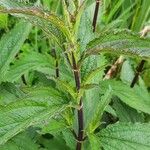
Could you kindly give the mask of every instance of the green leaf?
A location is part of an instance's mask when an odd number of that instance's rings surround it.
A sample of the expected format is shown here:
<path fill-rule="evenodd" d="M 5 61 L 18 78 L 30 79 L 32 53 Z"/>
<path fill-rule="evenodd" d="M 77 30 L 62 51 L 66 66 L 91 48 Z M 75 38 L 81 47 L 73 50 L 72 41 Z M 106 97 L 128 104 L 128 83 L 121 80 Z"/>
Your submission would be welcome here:
<path fill-rule="evenodd" d="M 101 119 L 104 112 L 106 108 L 111 100 L 112 92 L 111 87 L 109 87 L 109 88 L 104 95 L 104 96 L 101 97 L 101 99 L 97 105 L 97 107 L 96 107 L 94 112 L 93 117 L 90 118 L 92 118 L 89 126 L 90 130 L 90 132 L 93 132 L 100 124 L 100 119 Z"/>
<path fill-rule="evenodd" d="M 8 19 L 8 15 L 6 14 L 0 14 L 0 28 L 6 28 L 7 27 Z"/>
<path fill-rule="evenodd" d="M 118 2 L 117 0 L 114 6 L 114 7 L 111 8 L 111 13 L 109 13 L 106 21 L 108 25 L 108 21 L 109 23 L 112 19 L 113 21 L 113 18 L 118 9 L 119 9 L 124 2 L 124 0 L 119 0 Z"/>
<path fill-rule="evenodd" d="M 57 132 L 61 132 L 67 128 L 67 126 L 64 120 L 60 118 L 56 119 L 52 119 L 47 125 L 42 128 L 42 133 L 46 133 L 44 134 L 48 133 L 52 133 L 51 134 L 55 133 L 56 135 Z"/>
<path fill-rule="evenodd" d="M 101 79 L 102 81 L 104 73 L 105 67 L 104 67 L 106 64 L 106 59 L 104 55 L 99 55 L 101 56 L 91 56 L 83 60 L 83 62 L 81 62 L 82 66 L 81 71 L 81 77 L 83 81 L 84 82 L 86 82 L 83 84 L 88 83 L 89 83 L 90 80 L 90 83 L 98 83 Z"/>
<path fill-rule="evenodd" d="M 50 86 L 49 87 L 45 86 L 47 87 L 43 87 L 29 88 L 25 88 L 21 89 L 27 94 L 24 96 L 24 98 L 29 100 L 31 99 L 37 101 L 39 98 L 42 102 L 42 100 L 46 101 L 47 99 L 47 103 L 51 103 L 55 102 L 62 103 L 66 103 L 64 102 L 68 103 L 68 100 L 64 93 L 63 93 L 56 88 L 54 88 Z"/>
<path fill-rule="evenodd" d="M 50 55 L 42 54 L 38 53 L 38 52 L 31 51 L 29 52 L 24 52 L 19 59 L 14 62 L 14 65 L 11 66 L 7 73 L 5 77 L 5 80 L 12 82 L 16 81 L 19 78 L 24 74 L 31 70 L 36 70 L 40 71 L 40 67 L 41 68 L 45 67 L 54 69 L 54 64 L 55 62 L 54 57 L 53 59 Z"/>
<path fill-rule="evenodd" d="M 150 20 L 149 19 L 150 9 L 149 5 L 150 7 L 150 1 L 144 0 L 138 2 L 136 7 L 135 9 L 136 13 L 134 15 L 132 23 L 131 28 L 133 31 L 140 31 L 143 26 L 145 25 L 146 21 Z"/>
<path fill-rule="evenodd" d="M 72 84 L 67 82 L 68 81 L 64 81 L 59 79 L 54 79 L 54 80 L 56 83 L 59 89 L 60 88 L 62 90 L 67 91 L 72 97 L 74 101 L 75 102 L 76 102 L 77 94 L 75 90 L 75 86 L 74 88 Z"/>
<path fill-rule="evenodd" d="M 120 77 L 123 82 L 131 83 L 135 75 L 135 74 L 131 65 L 130 61 L 128 60 L 126 60 L 123 64 L 121 68 Z"/>
<path fill-rule="evenodd" d="M 88 128 L 92 118 L 93 117 L 95 112 L 95 108 L 96 108 L 100 100 L 100 88 L 98 87 L 96 87 L 89 90 L 86 90 L 85 93 L 83 101 L 84 105 L 84 116 L 85 120 L 84 118 L 85 129 L 86 129 Z"/>
<path fill-rule="evenodd" d="M 62 134 L 57 134 L 53 136 L 49 139 L 47 139 L 43 137 L 42 136 L 39 140 L 40 145 L 44 145 L 42 146 L 46 149 L 43 150 L 70 150 L 66 144 L 62 136 Z"/>
<path fill-rule="evenodd" d="M 52 35 L 58 43 L 62 46 L 60 43 L 65 41 L 65 36 L 70 42 L 71 38 L 70 33 L 67 27 L 66 27 L 64 22 L 60 18 L 53 14 L 38 8 L 24 5 L 22 5 L 18 2 L 19 3 L 12 1 L 14 0 L 1 0 L 0 3 L 0 5 L 4 7 L 4 9 L 2 8 L 1 7 L 0 12 L 4 13 L 8 13 L 16 15 L 20 17 L 22 17 L 28 20 L 32 23 L 38 26 L 43 30 L 49 35 Z"/>
<path fill-rule="evenodd" d="M 46 88 L 40 90 L 32 89 L 33 93 L 33 95 L 31 91 L 24 99 L 11 103 L 6 106 L 2 107 L 0 110 L 0 121 L 1 119 L 0 126 L 0 145 L 3 144 L 20 132 L 31 126 L 38 125 L 36 124 L 44 123 L 49 120 L 56 115 L 57 115 L 61 112 L 66 109 L 67 105 L 67 104 L 63 98 L 63 95 L 62 97 L 58 96 L 54 96 L 59 92 L 54 89 L 53 88 L 54 93 L 50 93 L 53 91 L 50 91 Z"/>
<path fill-rule="evenodd" d="M 115 117 L 117 117 L 116 111 L 109 105 L 105 108 L 105 111 Z"/>
<path fill-rule="evenodd" d="M 66 144 L 70 149 L 70 150 L 74 150 L 74 149 L 76 146 L 76 140 L 71 131 L 67 129 L 66 130 L 62 132 L 64 140 L 65 140 Z"/>
<path fill-rule="evenodd" d="M 144 115 L 141 113 L 140 113 L 136 110 L 128 106 L 120 101 L 116 100 L 118 101 L 115 100 L 113 103 L 113 107 L 116 111 L 116 113 L 118 117 L 120 122 L 133 122 L 131 123 L 142 122 L 140 123 L 144 122 Z"/>
<path fill-rule="evenodd" d="M 88 136 L 90 144 L 90 149 L 93 150 L 101 150 L 100 144 L 101 146 L 99 138 L 95 135 L 93 134 L 89 134 Z"/>
<path fill-rule="evenodd" d="M 133 57 L 141 57 L 144 59 L 149 59 L 150 55 L 150 39 L 148 39 L 140 38 L 139 35 L 133 34 L 131 32 L 127 31 L 114 31 L 110 32 L 107 32 L 100 35 L 99 38 L 97 38 L 92 41 L 88 44 L 87 49 L 88 49 L 85 54 L 86 56 L 90 55 L 94 55 L 103 52 L 107 52 L 117 54 L 122 54 L 127 55 Z"/>
<path fill-rule="evenodd" d="M 81 22 L 82 22 L 84 17 L 82 17 L 82 15 L 84 16 L 84 12 L 86 5 L 86 1 L 83 1 L 83 2 L 79 8 L 77 8 L 78 10 L 76 16 L 76 21 L 73 28 L 74 29 L 75 37 L 76 39 L 78 36 L 78 31 L 80 35 L 80 32 L 81 30 L 82 32 L 83 27 L 82 29 L 82 24 L 80 27 Z M 84 21 L 85 23 L 85 18 Z M 82 18 L 82 21 L 81 19 Z M 80 31 L 79 30 L 80 28 Z"/>
<path fill-rule="evenodd" d="M 135 88 L 130 88 L 130 86 L 118 81 L 111 80 L 109 81 L 104 81 L 100 83 L 101 87 L 104 91 L 104 89 L 106 90 L 108 86 L 109 85 L 110 85 L 112 89 L 113 95 L 115 95 L 121 99 L 119 100 L 121 100 L 125 103 L 131 107 L 144 112 L 150 114 L 150 96 L 148 92 L 144 90 L 141 87 L 137 86 L 133 87 Z"/>
<path fill-rule="evenodd" d="M 101 144 L 104 149 L 105 150 L 121 150 L 119 149 L 126 150 L 149 150 L 150 148 L 150 124 L 129 124 L 117 123 L 113 125 L 110 125 L 105 129 L 102 130 L 98 133 L 99 139 L 101 142 Z"/>
<path fill-rule="evenodd" d="M 1 146 L 0 147 L 1 150 L 38 150 L 38 147 L 39 145 L 35 143 L 35 141 L 25 132 L 26 133 L 22 133 L 16 136 L 3 145 Z"/>
<path fill-rule="evenodd" d="M 107 65 L 102 65 L 104 66 L 99 67 L 95 69 L 94 69 L 87 74 L 88 75 L 84 77 L 83 82 L 82 84 L 85 85 L 85 84 L 89 84 L 94 78 L 97 74 L 100 74 L 98 73 L 104 71 L 104 70 L 106 66 Z"/>
<path fill-rule="evenodd" d="M 30 31 L 32 26 L 31 25 L 31 24 L 30 24 L 22 21 L 16 25 L 11 31 L 4 36 L 2 38 L 0 42 L 0 54 L 1 52 L 0 59 L 0 72 L 1 76 L 0 81 L 1 82 L 5 76 L 6 73 L 9 68 L 9 65 L 12 61 L 16 55 L 19 51 L 24 42 L 28 35 Z"/>
<path fill-rule="evenodd" d="M 19 100 L 19 98 L 23 97 L 24 95 L 24 94 L 18 87 L 11 83 L 5 82 L 7 83 L 2 83 L 0 86 L 0 105 L 4 105 L 2 106 L 9 104 L 9 103 L 14 101 Z"/>
<path fill-rule="evenodd" d="M 80 45 L 80 51 L 84 51 L 86 48 L 87 43 L 88 43 L 95 38 L 95 36 L 93 32 L 92 22 L 91 20 L 91 16 L 88 14 L 89 10 L 90 9 L 85 9 L 85 10 L 83 13 L 81 9 L 81 11 L 82 15 L 80 19 L 81 19 L 80 24 L 79 26 L 78 29 L 78 37 Z M 78 24 L 79 24 L 77 21 L 76 24 L 77 25 L 74 27 L 78 28 L 76 26 L 78 26 Z M 76 32 L 75 34 L 77 34 Z M 93 8 L 92 9 L 93 11 Z"/>

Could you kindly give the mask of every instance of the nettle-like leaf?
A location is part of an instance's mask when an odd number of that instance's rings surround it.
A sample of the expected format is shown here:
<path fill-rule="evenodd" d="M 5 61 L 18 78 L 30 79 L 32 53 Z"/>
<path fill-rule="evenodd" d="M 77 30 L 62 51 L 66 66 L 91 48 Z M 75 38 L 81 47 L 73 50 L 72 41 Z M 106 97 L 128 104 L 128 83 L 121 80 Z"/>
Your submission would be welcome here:
<path fill-rule="evenodd" d="M 25 133 L 22 133 L 16 136 L 3 145 L 0 146 L 0 149 L 3 150 L 20 150 L 18 149 L 25 150 L 38 150 L 39 145 L 37 144 L 35 140 L 31 138 L 27 132 L 23 132 Z"/>
<path fill-rule="evenodd" d="M 116 100 L 113 102 L 113 107 L 116 111 L 116 113 L 118 117 L 120 122 L 133 122 L 131 123 L 142 122 L 140 123 L 144 122 L 144 117 L 143 113 L 140 113 L 136 110 L 130 107 L 124 103 L 120 101 Z"/>
<path fill-rule="evenodd" d="M 113 95 L 115 95 L 120 98 L 121 102 L 122 101 L 131 107 L 144 112 L 150 114 L 150 96 L 148 92 L 148 91 L 143 90 L 140 86 L 135 86 L 134 88 L 130 88 L 130 86 L 119 81 L 115 81 L 113 80 L 111 81 L 104 81 L 100 83 L 102 90 L 107 89 L 108 85 L 110 85 L 111 86 Z"/>
<path fill-rule="evenodd" d="M 101 146 L 100 142 L 101 142 L 97 136 L 93 134 L 89 134 L 88 136 L 90 144 L 90 150 L 101 150 Z"/>
<path fill-rule="evenodd" d="M 119 149 L 126 150 L 149 150 L 150 148 L 150 124 L 138 124 L 140 123 L 134 124 L 130 124 L 116 123 L 118 124 L 110 125 L 107 128 L 100 131 L 97 136 L 98 136 L 100 141 L 101 141 L 101 145 L 104 149 L 105 150 L 121 150 Z"/>
<path fill-rule="evenodd" d="M 131 83 L 134 77 L 134 71 L 129 60 L 126 60 L 123 64 L 121 68 L 120 77 L 123 82 Z"/>
<path fill-rule="evenodd" d="M 82 66 L 81 67 L 81 77 L 83 81 L 83 84 L 85 84 L 89 83 L 89 81 L 93 83 L 97 83 L 101 80 L 102 80 L 104 73 L 105 67 L 104 67 L 106 64 L 106 59 L 104 55 L 99 55 L 101 56 L 91 56 L 85 59 L 83 62 L 81 61 Z"/>
<path fill-rule="evenodd" d="M 8 15 L 6 14 L 0 14 L 0 28 L 6 28 L 8 24 Z"/>
<path fill-rule="evenodd" d="M 14 62 L 14 65 L 10 66 L 10 68 L 6 74 L 5 79 L 6 80 L 12 82 L 16 81 L 20 76 L 31 70 L 36 70 L 40 71 L 40 68 L 45 67 L 54 69 L 54 64 L 55 60 L 50 55 L 42 54 L 41 54 L 37 52 L 32 51 L 28 52 L 24 52 L 20 58 Z"/>
<path fill-rule="evenodd" d="M 66 150 L 70 150 L 66 144 L 64 138 L 63 140 L 62 134 L 56 134 L 58 135 L 54 135 L 52 138 L 48 139 L 47 139 L 43 137 L 40 138 L 38 142 L 41 146 L 42 145 L 43 148 L 40 149 L 44 150 L 50 150 L 48 149 L 57 150 L 61 150 L 59 149 Z"/>
<path fill-rule="evenodd" d="M 93 132 L 100 124 L 100 119 L 101 119 L 104 112 L 106 108 L 111 100 L 112 92 L 111 87 L 109 87 L 109 88 L 104 95 L 104 96 L 101 97 L 101 101 L 100 99 L 99 102 L 96 108 L 95 109 L 93 116 L 94 117 L 90 117 L 92 118 L 89 126 L 90 132 Z"/>
<path fill-rule="evenodd" d="M 3 36 L 0 42 L 0 73 L 1 75 L 0 82 L 3 81 L 3 77 L 4 78 L 7 71 L 9 67 L 9 65 L 12 61 L 16 55 L 19 51 L 24 42 L 28 35 L 30 31 L 32 26 L 30 25 L 32 24 L 28 23 L 22 21 L 18 23 L 10 32 Z"/>
<path fill-rule="evenodd" d="M 72 84 L 66 81 L 63 81 L 59 79 L 55 79 L 53 80 L 57 83 L 56 84 L 58 87 L 59 88 L 64 91 L 67 91 L 72 97 L 73 101 L 77 102 L 74 100 L 76 100 L 77 96 L 77 94 Z"/>
<path fill-rule="evenodd" d="M 93 29 L 91 19 L 91 17 L 88 12 L 89 11 L 89 7 L 88 9 L 85 9 L 83 13 L 82 11 L 82 15 L 80 19 L 81 19 L 80 21 L 80 25 L 79 22 L 78 20 L 76 23 L 79 24 L 78 26 L 78 30 L 77 28 L 76 31 L 78 33 L 74 33 L 78 35 L 77 38 L 79 39 L 80 47 L 80 51 L 84 51 L 86 48 L 87 43 L 88 43 L 95 38 L 95 34 L 93 33 Z M 85 5 L 84 3 L 83 5 Z M 84 6 L 83 7 L 84 9 Z"/>
<path fill-rule="evenodd" d="M 122 54 L 127 55 L 133 57 L 141 57 L 144 59 L 149 59 L 150 55 L 150 39 L 148 39 L 140 38 L 139 35 L 131 33 L 132 32 L 126 31 L 114 31 L 110 32 L 107 32 L 102 34 L 97 38 L 92 41 L 87 45 L 87 49 L 89 49 L 85 52 L 85 56 L 98 54 L 102 52 L 107 52 L 117 54 Z"/>
<path fill-rule="evenodd" d="M 50 119 L 66 109 L 68 101 L 66 101 L 62 95 L 57 90 L 50 88 L 51 89 L 45 88 L 40 88 L 40 90 L 36 89 L 34 90 L 33 88 L 29 90 L 33 92 L 31 92 L 25 97 L 21 100 L 21 99 L 17 101 L 11 103 L 6 106 L 1 107 L 0 112 L 0 121 L 1 119 L 0 126 L 0 145 L 3 144 L 20 132 L 24 130 L 30 126 L 33 126 L 42 123 L 42 124 L 46 124 Z"/>
<path fill-rule="evenodd" d="M 16 87 L 13 83 L 5 82 L 7 83 L 2 83 L 0 86 L 0 105 L 4 105 L 3 106 L 8 104 L 14 101 L 18 100 L 25 95 L 24 94 L 17 86 Z"/>
<path fill-rule="evenodd" d="M 60 18 L 53 14 L 43 10 L 40 8 L 26 5 L 22 5 L 22 3 L 16 2 L 12 0 L 1 0 L 0 3 L 0 5 L 5 7 L 0 9 L 0 12 L 5 13 L 9 13 L 26 19 L 35 25 L 39 26 L 46 34 L 51 35 L 53 36 L 56 41 L 57 41 L 60 46 L 63 46 L 61 45 L 65 40 L 66 39 L 71 40 L 70 32 L 69 31 L 67 27 L 66 27 L 64 22 Z"/>
<path fill-rule="evenodd" d="M 65 139 L 66 144 L 69 148 L 69 150 L 74 150 L 74 148 L 76 145 L 76 141 L 74 137 L 73 138 L 71 130 L 65 130 L 61 133 L 63 134 L 64 141 Z"/>
<path fill-rule="evenodd" d="M 64 119 L 60 118 L 56 119 L 52 119 L 47 125 L 42 128 L 42 133 L 46 134 L 47 133 L 56 134 L 60 132 L 61 132 L 67 128 L 67 125 Z"/>

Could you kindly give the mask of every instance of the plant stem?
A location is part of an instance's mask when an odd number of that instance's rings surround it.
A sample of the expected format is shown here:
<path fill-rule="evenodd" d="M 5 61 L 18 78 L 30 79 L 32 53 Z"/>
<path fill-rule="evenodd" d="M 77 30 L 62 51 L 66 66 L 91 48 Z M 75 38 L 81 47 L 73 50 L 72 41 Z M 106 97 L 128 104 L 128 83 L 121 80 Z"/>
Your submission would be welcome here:
<path fill-rule="evenodd" d="M 81 150 L 82 146 L 82 143 L 84 139 L 83 134 L 84 136 L 83 127 L 84 129 L 83 124 L 83 110 L 82 105 L 83 107 L 82 97 L 80 100 L 80 105 L 81 109 L 79 110 L 78 111 L 78 127 L 79 125 L 78 130 L 78 134 L 77 143 L 76 150 Z"/>
<path fill-rule="evenodd" d="M 59 76 L 59 72 L 58 63 L 56 52 L 57 51 L 53 48 L 52 50 L 53 56 L 54 57 L 56 61 L 55 65 L 56 69 L 56 78 L 60 77 Z"/>
<path fill-rule="evenodd" d="M 84 140 L 84 118 L 83 109 L 83 105 L 82 96 L 79 103 L 80 107 L 80 109 L 78 111 L 78 134 L 77 141 L 76 150 L 81 150 L 82 148 L 82 143 Z M 80 77 L 80 73 L 78 68 L 76 62 L 73 52 L 72 53 L 72 58 L 74 73 L 75 80 L 77 92 L 79 92 L 80 88 L 80 82 L 81 84 Z M 96 28 L 97 19 L 98 15 L 100 0 L 96 0 L 95 13 L 94 12 L 93 25 L 92 23 L 93 27 L 93 32 L 95 32 Z"/>
<path fill-rule="evenodd" d="M 137 68 L 135 75 L 131 83 L 130 87 L 133 88 L 136 83 L 138 80 L 138 78 L 143 69 L 145 62 L 145 60 L 142 60 Z"/>
<path fill-rule="evenodd" d="M 93 27 L 93 31 L 94 33 L 96 29 L 97 19 L 99 10 L 100 0 L 96 0 L 95 10 L 93 20 L 93 25 L 92 23 Z"/>
<path fill-rule="evenodd" d="M 83 115 L 83 107 L 82 107 L 83 105 L 82 98 L 81 98 L 79 103 L 80 107 L 80 109 L 78 111 L 78 132 L 77 141 L 76 150 L 81 150 L 82 146 L 82 141 L 84 140 L 83 135 L 84 135 L 83 128 L 84 130 Z M 73 51 L 72 53 L 72 57 L 73 69 L 75 81 L 76 87 L 77 92 L 79 93 L 81 81 L 80 80 L 80 72 L 77 66 L 76 60 L 75 59 Z"/>

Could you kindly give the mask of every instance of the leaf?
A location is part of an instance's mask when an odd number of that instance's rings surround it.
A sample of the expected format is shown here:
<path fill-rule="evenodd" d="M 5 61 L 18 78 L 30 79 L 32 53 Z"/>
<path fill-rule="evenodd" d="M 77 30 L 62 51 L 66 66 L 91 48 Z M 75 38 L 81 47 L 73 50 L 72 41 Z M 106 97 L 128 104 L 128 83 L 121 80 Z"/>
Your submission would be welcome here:
<path fill-rule="evenodd" d="M 125 84 L 121 82 L 112 80 L 113 81 L 104 81 L 100 83 L 102 90 L 107 89 L 108 85 L 110 85 L 111 86 L 113 95 L 115 95 L 120 98 L 121 102 L 122 101 L 131 107 L 144 112 L 150 114 L 150 97 L 148 92 L 144 90 L 141 87 L 137 86 L 133 87 L 135 88 L 130 88 L 130 86 Z"/>
<path fill-rule="evenodd" d="M 104 149 L 105 150 L 121 150 L 119 149 L 126 150 L 149 150 L 150 148 L 150 124 L 138 124 L 140 123 L 134 124 L 129 124 L 117 123 L 113 125 L 110 125 L 105 129 L 102 130 L 98 133 L 99 139 L 101 142 L 101 144 Z"/>
<path fill-rule="evenodd" d="M 128 60 L 126 60 L 123 64 L 121 68 L 120 77 L 123 82 L 131 83 L 135 75 L 132 67 L 131 66 L 130 61 Z"/>
<path fill-rule="evenodd" d="M 0 81 L 1 82 L 5 76 L 6 73 L 9 68 L 9 65 L 12 61 L 16 55 L 19 51 L 24 42 L 28 35 L 30 31 L 32 26 L 30 25 L 32 24 L 28 23 L 22 21 L 20 22 L 8 33 L 4 36 L 2 38 L 0 42 L 0 72 L 1 76 Z"/>
<path fill-rule="evenodd" d="M 3 144 L 16 135 L 20 132 L 31 126 L 33 126 L 42 123 L 44 124 L 53 117 L 61 112 L 66 109 L 67 105 L 67 104 L 63 98 L 64 97 L 55 96 L 57 97 L 53 96 L 56 94 L 48 93 L 46 88 L 44 93 L 44 89 L 43 89 L 41 94 L 43 94 L 44 95 L 40 96 L 40 92 L 38 89 L 36 94 L 33 88 L 32 90 L 34 94 L 32 96 L 32 92 L 26 97 L 24 97 L 24 99 L 11 103 L 6 106 L 1 108 L 0 111 L 0 121 L 1 119 L 0 126 L 0 145 Z M 56 93 L 58 93 L 59 92 L 54 89 L 52 90 Z M 35 93 L 35 97 L 34 95 Z"/>
<path fill-rule="evenodd" d="M 7 83 L 2 83 L 0 86 L 0 105 L 4 105 L 2 106 L 9 104 L 9 103 L 14 101 L 19 100 L 19 98 L 23 97 L 24 95 L 24 94 L 18 87 L 11 83 L 5 82 Z"/>
<path fill-rule="evenodd" d="M 99 138 L 95 135 L 93 134 L 89 134 L 88 136 L 90 144 L 90 149 L 93 150 L 101 150 L 100 144 L 101 146 Z"/>
<path fill-rule="evenodd" d="M 44 126 L 42 129 L 42 133 L 46 133 L 44 134 L 49 133 L 53 134 L 53 133 L 57 134 L 57 132 L 61 132 L 66 129 L 67 126 L 66 125 L 65 121 L 63 119 L 59 118 L 56 120 L 57 119 L 53 119 L 47 124 L 49 125 Z"/>
<path fill-rule="evenodd" d="M 142 113 L 138 113 L 138 111 L 128 106 L 122 102 L 117 100 L 117 101 L 115 100 L 113 104 L 113 108 L 115 108 L 117 116 L 118 116 L 120 122 L 133 122 L 131 123 L 142 122 L 140 123 L 144 122 L 144 115 Z"/>
<path fill-rule="evenodd" d="M 145 25 L 146 21 L 150 20 L 149 19 L 150 10 L 149 5 L 150 5 L 150 1 L 144 0 L 142 1 L 140 1 L 138 2 L 135 10 L 136 12 L 134 15 L 132 23 L 131 28 L 133 31 L 140 31 L 143 26 Z"/>
<path fill-rule="evenodd" d="M 53 135 L 51 138 L 47 139 L 43 137 L 42 136 L 39 140 L 40 145 L 44 145 L 42 146 L 46 149 L 43 150 L 61 150 L 59 149 L 66 150 L 70 150 L 66 144 L 62 136 L 62 134 L 57 134 L 57 135 L 53 137 Z"/>
<path fill-rule="evenodd" d="M 105 108 L 105 111 L 115 117 L 117 117 L 116 111 L 109 105 Z"/>
<path fill-rule="evenodd" d="M 62 132 L 64 140 L 65 140 L 66 144 L 70 149 L 70 150 L 74 150 L 74 149 L 76 146 L 76 140 L 71 131 L 66 129 L 67 130 L 65 130 Z"/>
<path fill-rule="evenodd" d="M 78 34 L 80 34 L 80 31 L 82 31 L 80 28 L 82 28 L 82 25 L 80 26 L 81 22 L 86 20 L 81 20 L 81 18 L 83 19 L 82 17 L 82 14 L 84 16 L 84 11 L 86 6 L 86 1 L 83 1 L 83 3 L 81 4 L 81 6 L 79 7 L 79 9 L 76 15 L 76 21 L 73 28 L 75 34 L 75 38 L 77 38 L 78 37 Z M 79 29 L 81 30 L 79 31 Z M 81 27 L 79 28 L 79 27 Z M 78 3 L 78 2 L 77 2 Z M 77 8 L 78 9 L 78 8 Z M 78 33 L 79 32 L 79 33 Z"/>
<path fill-rule="evenodd" d="M 7 27 L 8 19 L 8 15 L 6 14 L 0 14 L 0 28 L 6 28 Z"/>
<path fill-rule="evenodd" d="M 40 67 L 41 68 L 45 67 L 54 69 L 54 64 L 55 60 L 49 55 L 43 54 L 38 53 L 38 52 L 31 51 L 29 52 L 25 52 L 21 55 L 20 59 L 15 61 L 14 63 L 15 64 L 11 66 L 7 73 L 5 77 L 5 81 L 6 80 L 10 82 L 13 82 L 17 80 L 17 79 L 21 77 L 21 75 L 22 75 L 31 70 L 36 70 L 40 71 Z"/>
<path fill-rule="evenodd" d="M 150 55 L 150 39 L 148 39 L 140 38 L 139 35 L 131 33 L 132 32 L 126 31 L 114 31 L 110 32 L 107 32 L 100 35 L 99 38 L 97 38 L 90 42 L 87 46 L 86 56 L 90 55 L 94 55 L 102 52 L 106 52 L 119 54 L 123 55 L 121 54 L 127 55 L 133 57 L 141 57 L 144 59 L 149 59 Z"/>
<path fill-rule="evenodd" d="M 100 121 L 105 110 L 111 100 L 112 92 L 111 88 L 110 86 L 106 92 L 105 92 L 104 96 L 101 97 L 101 99 L 97 105 L 97 107 L 95 109 L 93 116 L 90 118 L 92 118 L 90 123 L 89 125 L 89 129 L 91 133 L 100 125 Z"/>
<path fill-rule="evenodd" d="M 111 10 L 110 15 L 109 13 L 106 21 L 108 25 L 108 21 L 109 23 L 112 19 L 113 21 L 113 18 L 118 9 L 119 9 L 124 2 L 124 0 L 120 0 L 122 1 L 117 1 L 114 6 L 114 7 L 111 8 Z"/>
<path fill-rule="evenodd" d="M 84 77 L 82 85 L 83 84 L 86 85 L 84 84 L 89 84 L 90 82 L 91 81 L 92 81 L 97 74 L 105 69 L 106 65 L 104 65 L 102 66 L 97 68 L 88 73 L 88 75 Z"/>
<path fill-rule="evenodd" d="M 86 49 L 86 45 L 92 40 L 96 37 L 95 36 L 93 32 L 92 22 L 91 20 L 91 16 L 89 15 L 92 15 L 88 13 L 89 11 L 89 9 L 85 9 L 85 10 L 86 11 L 82 12 L 82 8 L 81 9 L 81 10 L 80 10 L 82 14 L 80 24 L 78 28 L 78 37 L 80 45 L 80 50 L 81 52 L 85 50 Z M 75 28 L 79 24 L 77 20 Z M 84 3 L 83 6 L 81 6 L 84 7 Z M 92 9 L 93 11 L 93 6 Z M 75 34 L 77 34 L 76 32 Z"/>
<path fill-rule="evenodd" d="M 0 12 L 4 13 L 8 13 L 16 15 L 19 15 L 19 17 L 22 17 L 28 20 L 32 23 L 38 26 L 48 34 L 53 36 L 57 42 L 58 42 L 60 46 L 63 46 L 59 43 L 64 42 L 65 38 L 65 37 L 70 41 L 71 38 L 70 33 L 65 24 L 60 18 L 53 14 L 43 10 L 36 7 L 32 7 L 27 5 L 21 5 L 18 1 L 18 3 L 11 0 L 1 0 L 0 3 L 5 9 L 1 8 L 0 11 Z"/>
<path fill-rule="evenodd" d="M 25 132 L 23 133 L 22 133 L 16 136 L 10 140 L 5 144 L 1 146 L 0 147 L 1 150 L 38 150 L 38 147 L 39 145 L 35 143 L 35 141 Z"/>
<path fill-rule="evenodd" d="M 93 82 L 97 84 L 99 81 L 103 79 L 104 72 L 105 68 L 104 67 L 106 64 L 106 59 L 104 55 L 99 55 L 101 56 L 91 56 L 83 60 L 83 62 L 81 62 L 82 66 L 81 71 L 81 75 L 83 82 L 84 82 L 88 83 L 90 80 L 90 83 L 94 83 Z"/>
<path fill-rule="evenodd" d="M 59 79 L 54 79 L 54 80 L 60 89 L 64 89 L 63 90 L 68 92 L 72 97 L 75 102 L 76 102 L 77 94 L 75 90 L 75 89 L 72 84 L 67 82 L 68 81 L 64 81 Z"/>
<path fill-rule="evenodd" d="M 95 108 L 96 108 L 100 100 L 100 88 L 98 87 L 96 87 L 89 90 L 86 90 L 85 93 L 83 101 L 84 105 L 84 116 L 85 120 L 84 118 L 85 129 L 86 129 L 88 128 L 92 118 L 93 117 L 95 112 Z"/>
<path fill-rule="evenodd" d="M 60 91 L 55 87 L 55 88 L 49 85 L 49 87 L 45 86 L 47 87 L 41 87 L 29 88 L 25 88 L 21 89 L 27 94 L 24 96 L 24 98 L 29 100 L 31 99 L 37 101 L 39 98 L 42 102 L 42 100 L 46 101 L 47 99 L 47 103 L 52 103 L 56 101 L 56 102 L 61 103 L 66 103 L 64 102 L 68 103 L 69 102 L 66 96 L 65 97 L 65 93 L 63 93 Z"/>

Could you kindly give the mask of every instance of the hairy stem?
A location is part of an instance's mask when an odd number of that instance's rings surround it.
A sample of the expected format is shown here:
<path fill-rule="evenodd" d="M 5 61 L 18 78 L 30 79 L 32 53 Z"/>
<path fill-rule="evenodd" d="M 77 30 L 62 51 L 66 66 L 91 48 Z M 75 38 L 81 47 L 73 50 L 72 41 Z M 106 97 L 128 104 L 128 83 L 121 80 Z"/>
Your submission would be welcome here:
<path fill-rule="evenodd" d="M 82 96 L 79 103 L 80 107 L 80 109 L 78 111 L 78 132 L 77 141 L 76 150 L 81 150 L 82 148 L 82 143 L 84 140 L 84 118 L 83 109 L 83 105 Z M 75 80 L 77 92 L 79 92 L 80 88 L 80 82 L 81 84 L 80 77 L 80 73 L 76 63 L 76 62 L 73 52 L 72 54 L 72 58 L 74 73 Z M 94 13 L 93 22 L 92 26 L 93 24 L 93 32 L 95 32 L 96 28 L 98 14 L 99 8 L 100 0 L 96 0 L 95 12 Z"/>
<path fill-rule="evenodd" d="M 100 0 L 96 0 L 95 10 L 93 20 L 93 25 L 92 23 L 93 27 L 93 32 L 95 32 L 96 28 L 97 21 L 98 15 L 99 10 Z"/>
<path fill-rule="evenodd" d="M 78 111 L 78 132 L 77 141 L 76 150 L 81 150 L 82 146 L 82 142 L 84 139 L 83 135 L 84 136 L 83 128 L 84 130 L 83 117 L 83 106 L 82 108 L 83 104 L 82 99 L 81 97 L 79 104 L 80 105 L 80 109 Z M 77 92 L 79 92 L 80 88 L 81 81 L 80 80 L 80 72 L 77 66 L 76 60 L 75 59 L 73 51 L 72 54 L 72 58 L 73 68 L 74 76 L 76 87 Z"/>
<path fill-rule="evenodd" d="M 133 88 L 138 80 L 138 78 L 143 69 L 145 62 L 145 60 L 142 60 L 137 68 L 135 75 L 131 83 L 130 87 Z"/>
<path fill-rule="evenodd" d="M 79 125 L 78 130 L 78 134 L 77 143 L 76 150 L 81 150 L 82 146 L 82 143 L 84 139 L 83 135 L 84 137 L 83 127 L 84 129 L 83 124 L 83 110 L 82 105 L 83 107 L 82 97 L 80 100 L 80 107 L 81 107 L 79 111 L 78 109 L 78 127 Z"/>

